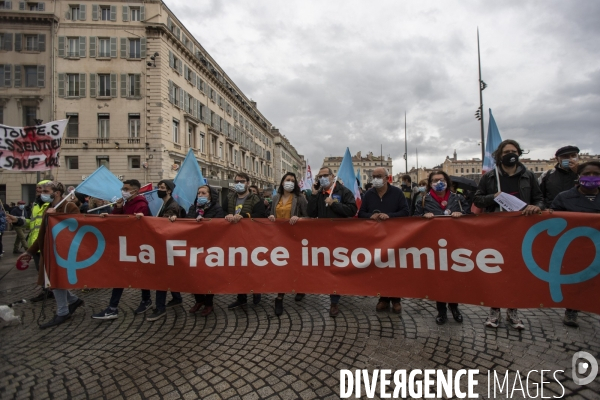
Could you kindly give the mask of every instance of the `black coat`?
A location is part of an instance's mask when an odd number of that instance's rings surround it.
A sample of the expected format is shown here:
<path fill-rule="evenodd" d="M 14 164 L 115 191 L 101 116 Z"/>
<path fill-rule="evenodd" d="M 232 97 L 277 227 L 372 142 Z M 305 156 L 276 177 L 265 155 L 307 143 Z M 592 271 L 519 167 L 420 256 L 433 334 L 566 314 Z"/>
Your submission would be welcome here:
<path fill-rule="evenodd" d="M 578 174 L 574 172 L 570 169 L 566 170 L 557 165 L 555 168 L 548 171 L 541 177 L 540 188 L 544 197 L 544 201 L 546 208 L 549 208 L 557 195 L 562 192 L 572 189 L 578 183 Z"/>
<path fill-rule="evenodd" d="M 533 172 L 527 170 L 523 164 L 519 163 L 517 169 L 517 173 L 519 176 L 519 193 L 521 200 L 530 205 L 538 206 L 541 209 L 545 209 L 543 196 L 536 178 Z M 474 204 L 478 207 L 483 209 L 487 212 L 492 212 L 499 211 L 499 205 L 494 200 L 494 196 L 498 191 L 498 186 L 496 174 L 496 170 L 492 169 L 483 175 L 479 183 L 477 191 L 474 198 Z M 498 170 L 501 175 L 505 173 L 500 166 Z"/>
<path fill-rule="evenodd" d="M 312 218 L 343 218 L 354 217 L 357 212 L 357 207 L 354 195 L 350 190 L 338 182 L 333 191 L 333 198 L 337 200 L 328 207 L 326 207 L 325 198 L 329 196 L 321 190 L 311 196 L 308 202 L 308 216 Z"/>
<path fill-rule="evenodd" d="M 435 215 L 445 215 L 445 214 L 440 205 L 429 193 L 426 193 L 423 202 L 423 195 L 419 195 L 415 203 L 415 209 L 414 216 L 422 216 L 427 213 L 431 213 Z M 456 194 L 451 192 L 447 202 L 446 210 L 453 212 L 461 212 L 462 214 L 466 214 L 470 213 L 469 205 L 464 196 Z"/>
<path fill-rule="evenodd" d="M 210 198 L 216 200 L 212 200 L 208 208 L 205 209 L 204 213 L 203 218 L 224 218 L 226 215 L 222 207 L 218 204 L 218 200 L 219 196 L 218 191 L 213 188 L 209 186 L 210 194 Z M 198 216 L 197 202 L 197 198 L 196 198 L 186 214 L 186 218 L 191 218 L 196 219 Z"/>
<path fill-rule="evenodd" d="M 552 203 L 550 208 L 557 211 L 568 211 L 577 212 L 596 213 L 600 213 L 600 194 L 596 195 L 595 200 L 591 201 L 575 187 L 567 191 L 562 192 L 557 195 Z"/>

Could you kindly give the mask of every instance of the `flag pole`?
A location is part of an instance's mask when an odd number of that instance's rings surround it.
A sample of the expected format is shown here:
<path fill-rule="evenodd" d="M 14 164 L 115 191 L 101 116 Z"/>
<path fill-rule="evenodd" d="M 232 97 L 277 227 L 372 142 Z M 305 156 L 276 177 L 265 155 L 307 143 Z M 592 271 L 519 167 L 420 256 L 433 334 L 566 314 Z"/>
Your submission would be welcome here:
<path fill-rule="evenodd" d="M 404 155 L 405 161 L 405 173 L 408 174 L 408 163 L 407 158 L 408 160 L 407 145 L 407 129 L 406 114 L 406 110 L 405 113 L 405 151 Z"/>
<path fill-rule="evenodd" d="M 483 106 L 482 93 L 485 87 L 484 86 L 481 75 L 480 47 L 479 31 L 477 27 L 477 35 L 478 57 L 479 79 L 480 108 L 480 118 L 481 140 L 482 162 L 482 164 L 485 157 L 485 152 L 484 131 L 484 117 Z"/>

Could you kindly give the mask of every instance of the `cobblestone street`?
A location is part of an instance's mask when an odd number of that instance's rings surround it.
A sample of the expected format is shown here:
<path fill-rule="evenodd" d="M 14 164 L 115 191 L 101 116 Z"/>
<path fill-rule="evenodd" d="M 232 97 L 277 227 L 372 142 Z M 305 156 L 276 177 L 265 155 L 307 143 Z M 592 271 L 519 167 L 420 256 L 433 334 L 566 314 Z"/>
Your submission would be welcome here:
<path fill-rule="evenodd" d="M 22 324 L 0 329 L 0 398 L 163 399 L 337 399 L 340 392 L 340 369 L 480 369 L 480 384 L 475 391 L 487 399 L 487 370 L 519 372 L 525 374 L 532 369 L 565 370 L 557 375 L 565 389 L 565 398 L 599 399 L 600 377 L 587 386 L 576 386 L 571 378 L 571 357 L 581 349 L 600 359 L 600 323 L 597 315 L 580 312 L 580 329 L 571 329 L 562 325 L 563 310 L 522 310 L 526 330 L 520 333 L 502 324 L 496 332 L 483 327 L 487 309 L 474 306 L 462 306 L 464 322 L 461 326 L 452 320 L 440 328 L 435 322 L 436 311 L 434 301 L 404 299 L 402 318 L 390 312 L 375 313 L 376 298 L 343 297 L 340 304 L 340 315 L 334 319 L 328 316 L 329 297 L 309 294 L 299 303 L 290 295 L 284 299 L 285 311 L 281 318 L 275 317 L 273 307 L 274 295 L 265 295 L 259 305 L 231 311 L 225 308 L 234 296 L 220 295 L 215 297 L 215 312 L 207 318 L 187 313 L 193 302 L 192 295 L 184 295 L 184 304 L 167 310 L 167 317 L 152 323 L 132 313 L 140 298 L 139 290 L 126 290 L 120 305 L 118 319 L 110 321 L 91 320 L 91 314 L 107 307 L 110 290 L 93 290 L 86 293 L 75 291 L 86 302 L 67 323 L 55 328 L 40 330 L 37 325 L 42 309 L 42 303 L 15 304 L 16 314 L 22 317 Z M 31 278 L 35 268 L 25 271 L 11 271 L 0 289 L 0 304 L 6 304 L 37 294 Z M 543 396 L 561 396 L 562 390 L 549 373 Z M 46 303 L 40 323 L 51 319 L 55 308 L 54 299 Z M 0 276 L 7 271 L 15 257 L 3 259 Z"/>

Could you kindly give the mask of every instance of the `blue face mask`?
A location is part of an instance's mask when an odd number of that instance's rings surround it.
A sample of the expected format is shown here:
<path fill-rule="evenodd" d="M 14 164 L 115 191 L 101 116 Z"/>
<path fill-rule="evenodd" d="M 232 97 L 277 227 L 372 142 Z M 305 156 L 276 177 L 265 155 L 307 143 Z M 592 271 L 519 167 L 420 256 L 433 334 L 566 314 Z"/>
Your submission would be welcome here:
<path fill-rule="evenodd" d="M 234 190 L 238 193 L 244 193 L 246 191 L 246 187 L 244 183 L 236 183 L 234 186 Z"/>
<path fill-rule="evenodd" d="M 446 183 L 440 181 L 433 185 L 433 189 L 437 192 L 440 192 L 446 189 Z"/>
<path fill-rule="evenodd" d="M 319 179 L 319 182 L 322 187 L 327 187 L 331 184 L 330 183 L 329 177 L 323 177 Z"/>
<path fill-rule="evenodd" d="M 420 193 L 421 192 L 425 192 L 426 188 L 427 187 L 421 186 L 419 188 Z"/>
<path fill-rule="evenodd" d="M 204 205 L 208 202 L 208 198 L 207 197 L 199 196 L 197 198 L 197 204 L 200 206 Z"/>
<path fill-rule="evenodd" d="M 43 203 L 48 203 L 52 201 L 52 196 L 47 194 L 41 194 L 40 197 Z"/>
<path fill-rule="evenodd" d="M 562 167 L 566 169 L 567 168 L 569 168 L 569 159 L 563 159 L 561 162 Z"/>
<path fill-rule="evenodd" d="M 25 207 L 25 205 L 20 205 L 18 206 L 20 210 L 23 210 Z"/>

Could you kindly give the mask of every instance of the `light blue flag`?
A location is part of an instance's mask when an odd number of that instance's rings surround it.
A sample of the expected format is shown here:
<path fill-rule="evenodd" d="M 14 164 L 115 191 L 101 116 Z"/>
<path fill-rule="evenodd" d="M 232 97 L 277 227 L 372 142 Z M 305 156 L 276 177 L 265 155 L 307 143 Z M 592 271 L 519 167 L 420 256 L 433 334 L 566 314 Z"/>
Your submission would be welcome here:
<path fill-rule="evenodd" d="M 502 141 L 502 139 L 494 118 L 492 114 L 492 110 L 489 108 L 489 122 L 487 135 L 487 139 L 485 147 L 485 156 L 483 162 L 482 170 L 482 174 L 484 174 L 488 171 L 494 169 L 495 162 L 492 156 L 493 153 L 498 147 Z"/>
<path fill-rule="evenodd" d="M 157 193 L 157 189 L 151 191 L 143 193 L 142 194 L 146 199 L 148 202 L 149 208 L 152 215 L 153 216 L 157 216 L 163 204 L 163 200 L 158 197 Z"/>
<path fill-rule="evenodd" d="M 358 183 L 356 180 L 356 176 L 352 161 L 352 157 L 349 148 L 347 148 L 340 166 L 337 177 L 343 182 L 344 186 L 350 190 L 354 195 L 356 199 L 360 200 L 360 193 L 358 189 Z"/>
<path fill-rule="evenodd" d="M 76 188 L 76 192 L 80 193 L 100 199 L 113 202 L 122 197 L 121 190 L 123 183 L 104 166 L 101 166 L 89 176 L 80 184 Z"/>
<path fill-rule="evenodd" d="M 179 171 L 174 180 L 176 186 L 172 195 L 179 205 L 184 208 L 186 212 L 193 203 L 197 195 L 198 187 L 206 183 L 192 149 L 190 149 L 179 170 Z"/>

